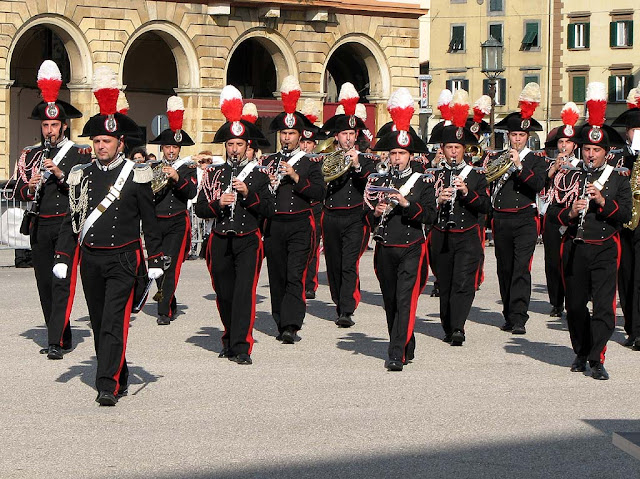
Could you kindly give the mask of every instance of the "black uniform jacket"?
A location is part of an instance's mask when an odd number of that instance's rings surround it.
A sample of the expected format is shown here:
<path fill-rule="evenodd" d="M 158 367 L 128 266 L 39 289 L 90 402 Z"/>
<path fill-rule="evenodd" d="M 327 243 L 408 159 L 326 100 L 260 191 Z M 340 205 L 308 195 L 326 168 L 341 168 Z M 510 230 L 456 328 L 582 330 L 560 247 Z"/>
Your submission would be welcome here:
<path fill-rule="evenodd" d="M 53 173 L 44 173 L 48 177 L 41 186 L 39 195 L 40 199 L 39 206 L 40 218 L 45 219 L 65 216 L 68 209 L 68 188 L 67 179 L 72 168 L 78 164 L 85 164 L 91 162 L 91 148 L 86 145 L 73 145 L 57 165 L 66 175 L 60 182 Z M 28 188 L 28 182 L 32 175 L 32 167 L 38 167 L 42 157 L 44 147 L 40 145 L 33 147 L 27 147 L 22 151 L 19 163 L 26 165 L 25 174 L 26 178 L 19 174 L 16 187 L 17 197 L 22 201 L 30 201 L 34 199 Z M 52 159 L 56 156 L 62 146 L 70 140 L 66 139 L 50 149 L 48 157 Z"/>
<path fill-rule="evenodd" d="M 197 196 L 197 169 L 187 164 L 183 164 L 176 170 L 179 177 L 178 182 L 170 179 L 165 187 L 155 194 L 156 211 L 156 215 L 161 218 L 165 218 L 172 217 L 185 212 L 187 208 L 187 202 Z"/>
<path fill-rule="evenodd" d="M 630 220 L 632 208 L 631 192 L 628 178 L 612 172 L 601 191 L 602 196 L 606 199 L 603 207 L 598 206 L 594 201 L 590 201 L 589 206 L 583 224 L 585 242 L 599 244 L 615 235 L 621 229 L 622 224 Z M 580 215 L 572 219 L 568 218 L 572 204 L 555 202 L 550 205 L 547 214 L 552 222 L 568 228 L 567 233 L 571 238 L 575 237 L 580 220 Z M 591 184 L 600 178 L 604 166 L 594 170 L 589 177 L 582 162 L 581 165 L 582 171 L 570 172 L 572 176 L 571 181 L 578 183 L 579 191 L 583 191 L 584 180 L 588 180 Z"/>
<path fill-rule="evenodd" d="M 435 220 L 436 212 L 433 183 L 419 178 L 405 197 L 410 202 L 406 208 L 397 205 L 388 213 L 384 217 L 384 226 L 377 229 L 376 233 L 382 234 L 382 245 L 391 246 L 406 247 L 415 243 L 425 241 L 423 225 L 427 223 L 431 223 Z M 367 194 L 364 209 L 364 221 L 372 228 L 378 226 L 383 217 L 375 217 L 374 212 L 376 206 L 383 193 Z M 400 174 L 400 178 L 392 182 L 391 186 L 398 189 L 407 182 L 415 170 L 408 168 Z M 389 179 L 385 176 L 370 179 L 370 185 L 389 186 Z"/>
<path fill-rule="evenodd" d="M 276 193 L 275 208 L 275 216 L 280 220 L 290 217 L 291 219 L 298 218 L 301 212 L 307 214 L 311 211 L 311 202 L 320 201 L 324 198 L 326 187 L 323 177 L 320 163 L 312 160 L 304 155 L 300 160 L 296 162 L 293 168 L 300 177 L 296 184 L 289 176 L 285 176 L 281 181 Z M 268 156 L 263 162 L 269 172 L 275 174 L 280 161 L 286 161 L 300 151 L 297 149 L 285 155 L 280 152 Z"/>
<path fill-rule="evenodd" d="M 112 252 L 118 250 L 131 251 L 141 248 L 140 221 L 144 232 L 145 244 L 149 257 L 149 267 L 161 267 L 161 240 L 157 226 L 152 191 L 150 183 L 152 174 L 149 165 L 142 164 L 135 166 L 129 174 L 118 198 L 109 206 L 88 230 L 81 246 L 95 251 Z M 69 178 L 70 188 L 75 188 L 75 197 L 87 196 L 88 205 L 86 214 L 87 218 L 107 195 L 127 160 L 115 159 L 106 171 L 96 162 L 73 168 Z M 80 213 L 66 215 L 62 224 L 59 238 L 56 247 L 56 261 L 70 264 L 78 238 L 72 227 L 72 220 L 77 226 Z"/>
<path fill-rule="evenodd" d="M 338 210 L 357 209 L 359 212 L 363 204 L 364 190 L 367 184 L 368 176 L 375 171 L 374 161 L 368 155 L 360 153 L 359 156 L 359 163 L 361 167 L 359 172 L 353 167 L 349 168 L 346 173 L 328 183 L 325 203 L 325 207 L 330 210 Z"/>
<path fill-rule="evenodd" d="M 438 214 L 433 228 L 443 231 L 447 230 L 451 232 L 464 232 L 478 225 L 481 219 L 480 215 L 487 214 L 491 208 L 485 174 L 472 169 L 464 180 L 467 185 L 468 191 L 466 198 L 457 190 L 452 212 L 451 201 L 438 206 Z M 434 187 L 436 200 L 442 190 L 449 187 L 452 175 L 458 176 L 467 164 L 463 162 L 454 169 L 448 165 L 434 172 L 435 180 Z M 456 225 L 452 227 L 447 227 L 446 223 L 452 219 Z"/>
<path fill-rule="evenodd" d="M 263 219 L 272 217 L 275 212 L 275 198 L 269 188 L 270 181 L 266 173 L 255 167 L 243 181 L 247 186 L 249 191 L 246 198 L 238 193 L 232 220 L 230 206 L 220 208 L 219 199 L 231 183 L 232 167 L 227 163 L 206 170 L 203 185 L 198 197 L 195 207 L 196 215 L 201 218 L 215 218 L 212 230 L 218 234 L 225 235 L 230 231 L 234 231 L 238 235 L 245 235 L 257 231 Z M 244 163 L 236 167 L 236 176 L 244 169 Z"/>
<path fill-rule="evenodd" d="M 502 213 L 509 214 L 520 214 L 533 216 L 537 215 L 536 202 L 536 194 L 540 192 L 544 187 L 546 183 L 547 173 L 546 163 L 544 159 L 536 155 L 527 148 L 525 148 L 520 155 L 522 163 L 522 170 L 514 172 L 505 183 L 497 195 L 493 206 L 494 210 L 494 217 L 500 217 Z"/>

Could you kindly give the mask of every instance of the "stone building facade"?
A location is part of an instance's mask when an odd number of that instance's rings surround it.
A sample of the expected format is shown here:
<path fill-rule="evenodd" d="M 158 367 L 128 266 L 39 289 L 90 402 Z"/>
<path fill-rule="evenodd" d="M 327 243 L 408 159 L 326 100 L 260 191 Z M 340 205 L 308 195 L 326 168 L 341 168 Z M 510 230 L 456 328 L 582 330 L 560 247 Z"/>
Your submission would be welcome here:
<path fill-rule="evenodd" d="M 302 99 L 311 98 L 321 107 L 335 100 L 337 90 L 344 81 L 353 82 L 372 115 L 368 120 L 371 128 L 387 120 L 386 101 L 393 89 L 406 86 L 418 97 L 418 75 L 419 17 L 425 13 L 418 0 L 387 1 L 355 0 L 348 2 L 325 0 L 264 2 L 253 0 L 221 3 L 208 0 L 175 1 L 113 0 L 107 2 L 96 0 L 0 0 L 0 178 L 9 178 L 21 147 L 40 141 L 37 124 L 26 118 L 38 99 L 35 84 L 37 69 L 42 60 L 52 57 L 61 67 L 65 84 L 60 96 L 84 111 L 85 117 L 71 122 L 72 138 L 76 139 L 86 118 L 98 111 L 91 90 L 92 75 L 96 66 L 107 65 L 117 72 L 131 105 L 130 116 L 150 131 L 153 117 L 164 112 L 167 97 L 175 93 L 184 99 L 186 107 L 185 128 L 197 143 L 183 154 L 214 148 L 211 142 L 223 119 L 219 109 L 219 93 L 225 84 L 232 83 L 257 104 L 264 123 L 281 109 L 277 91 L 282 79 L 289 74 L 299 78 L 302 89 Z"/>

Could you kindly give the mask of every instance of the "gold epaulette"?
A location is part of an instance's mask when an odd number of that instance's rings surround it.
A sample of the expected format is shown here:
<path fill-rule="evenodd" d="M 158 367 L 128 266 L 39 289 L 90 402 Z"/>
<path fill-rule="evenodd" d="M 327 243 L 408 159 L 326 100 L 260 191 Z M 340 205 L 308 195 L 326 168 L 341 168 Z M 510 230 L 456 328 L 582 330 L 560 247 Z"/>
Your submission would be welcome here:
<path fill-rule="evenodd" d="M 87 163 L 85 164 L 80 164 L 73 166 L 71 170 L 67 179 L 67 184 L 70 186 L 74 186 L 80 184 L 83 176 L 83 170 L 91 165 L 93 163 Z"/>

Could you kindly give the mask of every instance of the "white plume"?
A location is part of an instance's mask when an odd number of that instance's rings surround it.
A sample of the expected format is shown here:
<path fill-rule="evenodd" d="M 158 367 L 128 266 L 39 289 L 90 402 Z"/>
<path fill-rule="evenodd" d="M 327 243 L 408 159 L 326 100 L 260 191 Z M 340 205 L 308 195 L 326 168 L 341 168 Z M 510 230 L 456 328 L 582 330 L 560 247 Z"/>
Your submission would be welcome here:
<path fill-rule="evenodd" d="M 184 110 L 184 104 L 183 99 L 177 96 L 171 96 L 167 101 L 167 111 L 175 111 Z"/>
<path fill-rule="evenodd" d="M 606 101 L 608 97 L 607 92 L 606 86 L 601 82 L 590 82 L 587 87 L 586 96 L 586 101 L 602 101 L 602 100 Z"/>
<path fill-rule="evenodd" d="M 474 104 L 474 108 L 476 108 L 480 110 L 484 115 L 489 115 L 491 111 L 491 98 L 487 95 L 482 95 Z"/>
<path fill-rule="evenodd" d="M 45 60 L 41 65 L 38 71 L 37 80 L 48 79 L 58 80 L 62 80 L 61 73 L 56 63 L 51 60 Z"/>
<path fill-rule="evenodd" d="M 299 82 L 296 77 L 290 75 L 285 77 L 283 81 L 280 89 L 281 93 L 288 93 L 292 91 L 300 91 L 301 89 Z"/>
<path fill-rule="evenodd" d="M 352 83 L 346 81 L 341 87 L 338 100 L 340 101 L 346 99 L 359 98 L 357 91 Z"/>
<path fill-rule="evenodd" d="M 453 96 L 452 92 L 448 89 L 443 89 L 445 90 L 442 90 L 438 98 L 437 106 L 447 105 L 450 104 L 453 98 Z"/>
<path fill-rule="evenodd" d="M 393 108 L 405 108 L 410 106 L 413 107 L 414 105 L 414 101 L 412 96 L 407 88 L 402 87 L 393 92 L 387 103 L 387 109 L 390 110 Z"/>
<path fill-rule="evenodd" d="M 103 89 L 119 89 L 116 73 L 110 68 L 106 66 L 101 66 L 94 69 L 93 82 L 93 86 L 92 91 L 97 91 Z"/>
<path fill-rule="evenodd" d="M 531 82 L 526 84 L 521 93 L 519 97 L 519 101 L 524 101 L 531 102 L 540 103 L 541 99 L 541 92 L 540 87 L 536 82 Z"/>

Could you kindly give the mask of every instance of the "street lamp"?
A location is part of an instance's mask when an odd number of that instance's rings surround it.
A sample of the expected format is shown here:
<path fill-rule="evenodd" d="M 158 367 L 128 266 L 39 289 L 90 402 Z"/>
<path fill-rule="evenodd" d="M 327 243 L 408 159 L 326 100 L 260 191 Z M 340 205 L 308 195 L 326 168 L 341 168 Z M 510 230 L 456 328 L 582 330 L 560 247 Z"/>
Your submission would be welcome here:
<path fill-rule="evenodd" d="M 495 134 L 494 130 L 495 116 L 495 101 L 497 77 L 504 72 L 502 61 L 503 49 L 503 44 L 491 36 L 488 40 L 481 44 L 482 56 L 482 73 L 489 79 L 489 95 L 491 99 L 490 126 L 491 131 L 490 144 L 491 149 L 495 149 Z"/>

